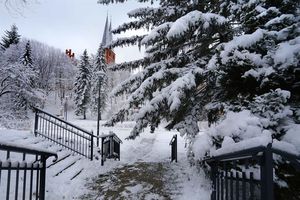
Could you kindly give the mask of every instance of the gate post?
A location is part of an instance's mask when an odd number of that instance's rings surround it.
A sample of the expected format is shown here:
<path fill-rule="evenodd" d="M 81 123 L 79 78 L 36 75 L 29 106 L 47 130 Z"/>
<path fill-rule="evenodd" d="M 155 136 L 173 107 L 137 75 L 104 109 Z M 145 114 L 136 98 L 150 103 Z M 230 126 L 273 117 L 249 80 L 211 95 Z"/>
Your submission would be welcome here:
<path fill-rule="evenodd" d="M 39 110 L 35 109 L 35 117 L 34 128 L 34 132 L 35 136 L 37 136 L 38 126 L 38 111 Z"/>
<path fill-rule="evenodd" d="M 268 200 L 274 200 L 274 192 L 273 173 L 273 169 L 274 171 L 273 164 L 273 160 L 272 145 L 271 143 L 267 145 L 267 147 L 264 152 L 261 162 L 261 199 Z"/>
<path fill-rule="evenodd" d="M 104 164 L 104 148 L 103 150 L 104 144 L 103 146 L 104 141 L 104 137 L 102 137 L 101 140 L 101 166 L 105 165 Z"/>
<path fill-rule="evenodd" d="M 175 142 L 174 140 L 175 145 L 174 143 L 175 147 L 174 146 L 175 153 L 175 162 L 177 162 L 177 133 L 175 136 Z"/>
<path fill-rule="evenodd" d="M 216 182 L 217 168 L 217 164 L 216 162 L 212 162 L 211 166 L 210 164 L 211 170 L 210 178 L 212 181 L 212 187 L 211 200 L 216 200 Z"/>
<path fill-rule="evenodd" d="M 171 140 L 169 144 L 171 147 L 171 163 L 174 159 L 176 163 L 177 161 L 177 135 L 174 135 Z"/>
<path fill-rule="evenodd" d="M 46 157 L 43 155 L 41 155 L 42 169 L 41 167 L 40 176 L 40 188 L 39 199 L 41 200 L 45 200 L 45 190 L 46 174 Z"/>
<path fill-rule="evenodd" d="M 93 152 L 94 144 L 93 146 L 94 138 L 93 132 L 90 133 L 92 133 L 91 140 L 91 158 L 90 158 L 92 162 L 93 158 Z"/>

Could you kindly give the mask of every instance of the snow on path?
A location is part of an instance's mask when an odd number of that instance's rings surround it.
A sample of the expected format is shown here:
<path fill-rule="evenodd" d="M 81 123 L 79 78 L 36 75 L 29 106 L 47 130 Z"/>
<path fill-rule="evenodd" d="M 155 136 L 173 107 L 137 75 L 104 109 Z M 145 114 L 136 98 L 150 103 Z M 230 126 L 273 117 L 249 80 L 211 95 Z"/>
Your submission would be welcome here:
<path fill-rule="evenodd" d="M 107 134 L 111 131 L 117 134 L 119 138 L 124 142 L 121 145 L 121 162 L 127 163 L 133 163 L 138 161 L 153 162 L 160 162 L 169 161 L 170 153 L 170 148 L 169 143 L 174 134 L 178 134 L 178 131 L 166 131 L 164 128 L 160 127 L 152 134 L 149 128 L 145 129 L 143 133 L 134 140 L 128 140 L 124 139 L 129 136 L 130 132 L 134 125 L 134 122 L 123 122 L 122 124 L 118 124 L 114 127 L 100 127 L 100 136 L 102 133 Z M 93 131 L 94 134 L 96 134 L 96 129 L 97 125 L 95 121 L 83 120 L 75 120 L 71 122 L 87 130 Z M 185 141 L 182 137 L 178 137 L 178 159 L 182 159 L 186 157 L 185 147 Z M 101 125 L 105 123 L 102 121 Z"/>

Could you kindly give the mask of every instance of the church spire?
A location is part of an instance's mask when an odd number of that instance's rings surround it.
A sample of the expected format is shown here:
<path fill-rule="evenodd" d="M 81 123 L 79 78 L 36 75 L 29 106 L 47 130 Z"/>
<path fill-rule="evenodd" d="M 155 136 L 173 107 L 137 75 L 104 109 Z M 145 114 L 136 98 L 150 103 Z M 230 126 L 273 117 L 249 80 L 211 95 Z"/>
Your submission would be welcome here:
<path fill-rule="evenodd" d="M 101 43 L 104 47 L 109 45 L 112 41 L 111 25 L 111 21 L 109 24 L 108 16 L 107 14 L 106 23 L 105 21 L 105 26 L 102 39 L 102 43 Z"/>
<path fill-rule="evenodd" d="M 104 29 L 103 36 L 101 44 L 105 49 L 104 54 L 105 54 L 105 58 L 106 62 L 108 65 L 116 63 L 115 62 L 115 56 L 116 56 L 114 52 L 109 46 L 111 44 L 112 40 L 112 36 L 111 25 L 112 27 L 111 19 L 109 22 L 108 16 L 107 14 L 107 16 Z"/>
<path fill-rule="evenodd" d="M 109 40 L 109 43 L 111 43 L 113 39 L 112 32 L 112 21 L 110 18 L 109 29 L 109 38 L 108 36 Z"/>

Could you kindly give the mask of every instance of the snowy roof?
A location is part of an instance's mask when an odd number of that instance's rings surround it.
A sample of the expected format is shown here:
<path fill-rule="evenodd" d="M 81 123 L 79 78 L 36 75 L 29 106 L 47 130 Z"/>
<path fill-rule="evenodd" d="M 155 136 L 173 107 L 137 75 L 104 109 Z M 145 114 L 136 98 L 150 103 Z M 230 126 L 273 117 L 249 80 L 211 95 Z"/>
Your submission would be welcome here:
<path fill-rule="evenodd" d="M 108 17 L 109 16 L 107 16 L 104 30 L 102 39 L 102 43 L 100 43 L 104 46 L 107 46 L 111 44 L 112 40 L 111 24 L 111 22 L 109 22 Z"/>

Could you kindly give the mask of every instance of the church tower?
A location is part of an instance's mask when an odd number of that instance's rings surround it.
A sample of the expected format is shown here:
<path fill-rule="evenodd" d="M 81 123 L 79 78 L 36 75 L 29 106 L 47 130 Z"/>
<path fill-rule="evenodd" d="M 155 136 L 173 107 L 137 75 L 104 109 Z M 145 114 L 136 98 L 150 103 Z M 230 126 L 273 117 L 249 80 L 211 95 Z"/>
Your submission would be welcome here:
<path fill-rule="evenodd" d="M 103 35 L 102 40 L 102 45 L 105 49 L 105 59 L 107 64 L 110 65 L 115 63 L 115 54 L 113 50 L 107 47 L 111 44 L 112 40 L 111 23 L 108 19 L 108 17 L 107 15 L 105 26 Z"/>

